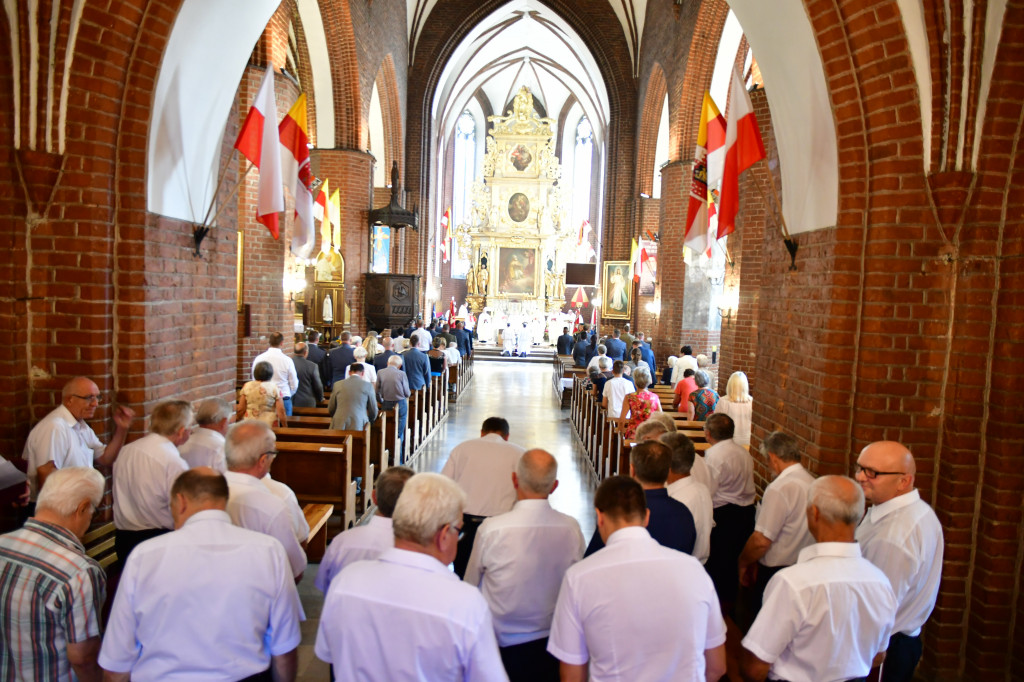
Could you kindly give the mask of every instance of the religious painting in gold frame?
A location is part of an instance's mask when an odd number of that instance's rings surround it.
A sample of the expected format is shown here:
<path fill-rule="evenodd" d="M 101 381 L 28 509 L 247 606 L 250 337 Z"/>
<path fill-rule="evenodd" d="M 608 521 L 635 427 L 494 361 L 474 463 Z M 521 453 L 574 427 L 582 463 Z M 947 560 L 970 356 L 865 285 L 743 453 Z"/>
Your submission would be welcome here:
<path fill-rule="evenodd" d="M 333 246 L 328 253 L 321 251 L 316 258 L 315 273 L 315 281 L 318 282 L 344 284 L 345 266 L 343 257 Z"/>
<path fill-rule="evenodd" d="M 536 248 L 508 247 L 503 246 L 499 248 L 498 261 L 498 294 L 512 296 L 536 297 L 537 281 L 537 252 Z"/>
<path fill-rule="evenodd" d="M 612 319 L 630 319 L 632 303 L 632 280 L 630 276 L 630 261 L 605 261 L 602 265 L 602 317 Z"/>

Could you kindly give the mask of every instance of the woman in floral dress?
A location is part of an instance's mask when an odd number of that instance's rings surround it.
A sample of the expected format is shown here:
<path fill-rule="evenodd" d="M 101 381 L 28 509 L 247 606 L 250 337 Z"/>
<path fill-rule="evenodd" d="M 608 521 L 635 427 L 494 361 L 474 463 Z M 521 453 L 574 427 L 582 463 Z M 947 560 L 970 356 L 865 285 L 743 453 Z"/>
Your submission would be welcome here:
<path fill-rule="evenodd" d="M 637 390 L 625 396 L 620 415 L 620 422 L 623 426 L 624 435 L 627 440 L 633 440 L 637 427 L 649 418 L 653 412 L 661 411 L 660 400 L 656 394 L 646 389 L 651 380 L 650 372 L 646 366 L 641 365 L 633 371 L 632 378 Z"/>
<path fill-rule="evenodd" d="M 245 383 L 240 392 L 237 419 L 258 419 L 272 426 L 287 426 L 284 404 L 279 389 L 273 380 L 274 374 L 273 366 L 268 362 L 263 361 L 257 364 L 254 368 L 253 375 L 255 380 Z"/>

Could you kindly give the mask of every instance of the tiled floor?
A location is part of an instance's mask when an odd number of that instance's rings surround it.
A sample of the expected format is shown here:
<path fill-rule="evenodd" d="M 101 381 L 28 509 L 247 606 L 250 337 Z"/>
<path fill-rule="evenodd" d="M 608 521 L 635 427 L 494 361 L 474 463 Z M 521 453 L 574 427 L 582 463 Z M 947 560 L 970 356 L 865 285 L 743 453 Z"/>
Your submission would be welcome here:
<path fill-rule="evenodd" d="M 585 537 L 589 539 L 595 528 L 593 497 L 595 482 L 580 444 L 573 435 L 567 409 L 561 409 L 551 388 L 551 366 L 520 363 L 477 362 L 474 379 L 464 395 L 453 405 L 448 418 L 438 429 L 412 465 L 417 471 L 440 471 L 453 447 L 464 440 L 478 437 L 481 423 L 489 416 L 504 416 L 510 423 L 510 440 L 528 448 L 539 447 L 549 450 L 559 462 L 559 486 L 551 498 L 552 507 L 577 518 Z M 317 567 L 310 564 L 298 589 L 307 618 L 303 626 L 303 639 L 299 649 L 299 681 L 323 681 L 328 679 L 328 666 L 315 658 L 313 650 L 323 597 L 313 584 Z"/>

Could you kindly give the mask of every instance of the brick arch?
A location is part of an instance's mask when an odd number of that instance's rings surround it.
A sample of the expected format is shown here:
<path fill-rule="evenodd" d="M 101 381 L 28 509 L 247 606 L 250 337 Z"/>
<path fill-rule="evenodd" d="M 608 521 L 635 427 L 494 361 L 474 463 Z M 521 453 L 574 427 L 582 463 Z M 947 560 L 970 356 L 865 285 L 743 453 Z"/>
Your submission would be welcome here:
<path fill-rule="evenodd" d="M 655 157 L 659 130 L 664 101 L 667 94 L 667 82 L 661 65 L 656 62 L 650 73 L 641 111 L 637 145 L 636 182 L 638 193 L 652 195 Z M 678 158 L 670 156 L 670 160 L 674 161 Z"/>
<path fill-rule="evenodd" d="M 429 16 L 416 44 L 409 71 L 407 147 L 407 187 L 418 194 L 420 214 L 429 220 L 432 139 L 431 100 L 443 70 L 456 47 L 476 24 L 506 3 L 502 0 L 456 0 L 436 5 Z M 608 3 L 586 3 L 586 7 L 574 7 L 565 0 L 542 0 L 576 31 L 595 58 L 608 91 L 610 120 L 617 129 L 608 131 L 607 163 L 634 163 L 634 136 L 626 133 L 632 129 L 636 114 L 636 95 L 629 54 L 621 24 Z M 605 195 L 605 225 L 612 225 L 606 245 L 628 254 L 630 226 L 629 221 L 634 187 L 617 185 L 613 176 L 609 172 Z M 407 263 L 422 272 L 427 270 L 427 246 L 431 231 L 427 229 L 419 231 L 419 242 Z"/>
<path fill-rule="evenodd" d="M 707 0 L 701 4 L 694 28 L 694 39 L 690 45 L 687 60 L 687 66 L 682 82 L 677 102 L 670 101 L 670 147 L 674 159 L 691 159 L 696 144 L 704 92 L 710 88 L 713 75 L 717 49 L 729 11 L 729 4 L 724 0 Z"/>
<path fill-rule="evenodd" d="M 390 171 L 393 161 L 397 161 L 401 171 L 402 165 L 403 140 L 402 133 L 402 114 L 399 89 L 395 71 L 393 56 L 389 53 L 383 59 L 375 80 L 382 111 L 385 141 L 384 160 L 386 177 L 390 177 Z"/>
<path fill-rule="evenodd" d="M 319 3 L 327 41 L 334 92 L 335 147 L 346 149 L 367 149 L 368 132 L 362 113 L 359 70 L 354 29 L 348 0 L 336 0 L 328 3 Z"/>

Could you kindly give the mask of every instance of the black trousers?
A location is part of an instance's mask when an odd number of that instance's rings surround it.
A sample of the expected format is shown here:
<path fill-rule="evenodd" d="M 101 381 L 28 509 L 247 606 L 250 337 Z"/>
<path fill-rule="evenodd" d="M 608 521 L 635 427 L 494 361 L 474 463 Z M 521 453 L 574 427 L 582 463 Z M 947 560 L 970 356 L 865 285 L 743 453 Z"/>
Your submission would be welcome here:
<path fill-rule="evenodd" d="M 882 666 L 881 682 L 909 682 L 913 679 L 913 675 L 922 654 L 922 644 L 920 636 L 911 637 L 902 633 L 897 633 L 891 636 L 885 659 Z"/>
<path fill-rule="evenodd" d="M 754 584 L 741 590 L 741 597 L 736 609 L 735 618 L 740 629 L 744 634 L 749 630 L 762 607 L 765 589 L 772 577 L 787 566 L 777 566 L 771 567 L 758 563 L 757 568 L 757 576 Z"/>
<path fill-rule="evenodd" d="M 515 645 L 500 648 L 500 654 L 510 682 L 559 682 L 560 676 L 560 661 L 547 651 L 548 637 L 543 638 Z"/>
<path fill-rule="evenodd" d="M 463 531 L 458 543 L 456 558 L 453 563 L 455 573 L 460 579 L 464 578 L 479 525 L 488 517 L 463 514 Z"/>
<path fill-rule="evenodd" d="M 115 551 L 122 567 L 123 567 L 130 553 L 136 546 L 149 539 L 154 538 L 171 531 L 169 529 L 149 529 L 138 531 L 134 531 L 117 529 L 115 533 Z"/>
<path fill-rule="evenodd" d="M 238 682 L 273 682 L 273 678 L 271 668 L 265 671 L 242 679 Z"/>
<path fill-rule="evenodd" d="M 755 523 L 755 505 L 741 506 L 729 503 L 714 509 L 713 514 L 715 524 L 710 537 L 710 554 L 705 567 L 712 579 L 723 608 L 736 601 L 739 584 L 738 559 L 746 543 L 753 531 Z"/>

